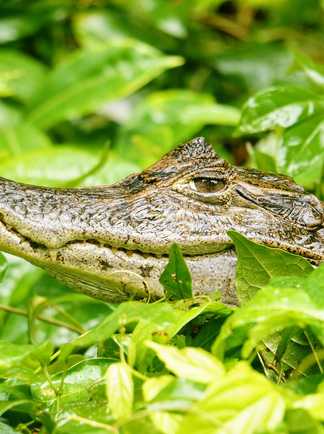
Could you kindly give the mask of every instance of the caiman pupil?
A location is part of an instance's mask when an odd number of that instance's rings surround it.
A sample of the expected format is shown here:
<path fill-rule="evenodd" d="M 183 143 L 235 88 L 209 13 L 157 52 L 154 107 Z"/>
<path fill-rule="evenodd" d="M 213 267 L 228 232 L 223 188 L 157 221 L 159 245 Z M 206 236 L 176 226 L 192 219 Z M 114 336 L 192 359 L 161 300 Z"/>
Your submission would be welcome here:
<path fill-rule="evenodd" d="M 215 193 L 219 192 L 225 188 L 227 184 L 223 181 L 225 180 L 218 179 L 199 177 L 195 178 L 194 177 L 193 184 L 194 188 L 197 192 L 204 193 Z"/>

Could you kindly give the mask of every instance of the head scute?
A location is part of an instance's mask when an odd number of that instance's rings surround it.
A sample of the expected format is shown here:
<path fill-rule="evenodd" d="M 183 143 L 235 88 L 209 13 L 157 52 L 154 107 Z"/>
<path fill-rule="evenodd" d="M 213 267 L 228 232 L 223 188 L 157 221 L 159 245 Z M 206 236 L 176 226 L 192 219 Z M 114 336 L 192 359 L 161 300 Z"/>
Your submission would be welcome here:
<path fill-rule="evenodd" d="M 173 151 L 174 155 L 176 158 L 184 161 L 188 160 L 207 159 L 214 158 L 219 158 L 215 152 L 212 146 L 208 143 L 204 137 L 197 137 L 181 145 Z"/>

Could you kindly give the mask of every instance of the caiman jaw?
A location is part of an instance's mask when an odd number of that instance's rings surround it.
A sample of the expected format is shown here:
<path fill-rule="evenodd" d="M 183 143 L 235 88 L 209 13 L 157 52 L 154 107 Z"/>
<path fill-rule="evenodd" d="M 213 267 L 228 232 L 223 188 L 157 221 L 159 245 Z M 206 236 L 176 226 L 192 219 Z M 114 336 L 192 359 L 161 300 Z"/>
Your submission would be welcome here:
<path fill-rule="evenodd" d="M 198 138 L 174 150 L 157 163 L 140 174 L 130 176 L 120 183 L 107 187 L 97 187 L 82 189 L 56 189 L 28 186 L 0 178 L 0 249 L 24 258 L 37 265 L 44 268 L 68 284 L 90 295 L 107 300 L 119 301 L 126 298 L 157 298 L 163 296 L 163 290 L 159 282 L 159 277 L 167 262 L 169 247 L 175 242 L 180 246 L 192 273 L 194 294 L 209 294 L 218 289 L 222 290 L 224 302 L 234 301 L 234 281 L 236 257 L 227 230 L 234 229 L 254 241 L 295 253 L 317 262 L 324 261 L 323 206 L 315 196 L 307 194 L 289 178 L 235 167 L 218 157 L 204 139 Z"/>
<path fill-rule="evenodd" d="M 167 263 L 168 255 L 159 255 L 114 248 L 91 241 L 73 241 L 59 248 L 48 248 L 25 238 L 20 234 L 0 223 L 0 248 L 12 254 L 17 255 L 45 269 L 51 274 L 68 285 L 81 291 L 88 295 L 111 302 L 118 302 L 129 299 L 143 299 L 152 301 L 164 296 L 163 289 L 159 282 L 159 278 Z M 224 289 L 222 300 L 228 304 L 236 304 L 237 300 L 234 290 L 234 277 L 236 258 L 233 249 L 219 254 L 190 256 L 186 257 L 186 261 L 191 270 L 192 274 L 196 277 L 193 283 L 193 289 L 196 294 L 208 295 L 213 293 L 217 287 Z M 215 280 L 214 270 L 219 270 Z"/>

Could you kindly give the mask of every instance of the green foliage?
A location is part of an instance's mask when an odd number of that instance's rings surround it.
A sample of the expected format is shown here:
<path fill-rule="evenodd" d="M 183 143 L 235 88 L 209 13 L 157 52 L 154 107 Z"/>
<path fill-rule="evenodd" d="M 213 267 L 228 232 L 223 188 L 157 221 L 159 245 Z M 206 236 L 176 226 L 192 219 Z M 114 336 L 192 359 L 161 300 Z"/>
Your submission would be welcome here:
<path fill-rule="evenodd" d="M 160 278 L 160 282 L 163 286 L 165 291 L 166 296 L 170 299 L 177 299 L 188 298 L 192 297 L 192 281 L 190 272 L 182 255 L 181 250 L 176 244 L 173 244 L 170 249 L 169 256 L 169 261 L 167 265 L 162 273 Z"/>
<path fill-rule="evenodd" d="M 23 182 L 60 187 L 112 183 L 149 165 L 178 144 L 196 135 L 205 135 L 219 153 L 232 162 L 289 175 L 308 190 L 324 199 L 324 145 L 323 122 L 324 111 L 323 2 L 295 0 L 239 0 L 127 1 L 18 0 L 3 2 L 0 7 L 0 175 Z M 192 298 L 190 273 L 177 246 L 171 248 L 169 262 L 161 278 L 169 299 L 151 304 L 131 301 L 115 306 L 73 292 L 23 260 L 0 255 L 0 432 L 6 434 L 107 434 L 183 434 L 324 433 L 324 348 L 324 267 L 314 268 L 303 258 L 253 243 L 234 231 L 229 231 L 238 255 L 236 283 L 242 307 L 230 308 L 205 297 Z"/>

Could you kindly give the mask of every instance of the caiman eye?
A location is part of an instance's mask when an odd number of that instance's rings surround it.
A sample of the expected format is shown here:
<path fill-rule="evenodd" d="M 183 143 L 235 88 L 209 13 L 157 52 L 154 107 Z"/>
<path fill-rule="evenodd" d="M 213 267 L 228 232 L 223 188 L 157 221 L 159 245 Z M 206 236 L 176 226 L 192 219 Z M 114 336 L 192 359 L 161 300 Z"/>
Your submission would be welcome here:
<path fill-rule="evenodd" d="M 191 188 L 196 191 L 200 193 L 216 193 L 222 191 L 226 186 L 225 180 L 212 178 L 202 177 L 195 177 L 191 182 Z"/>

